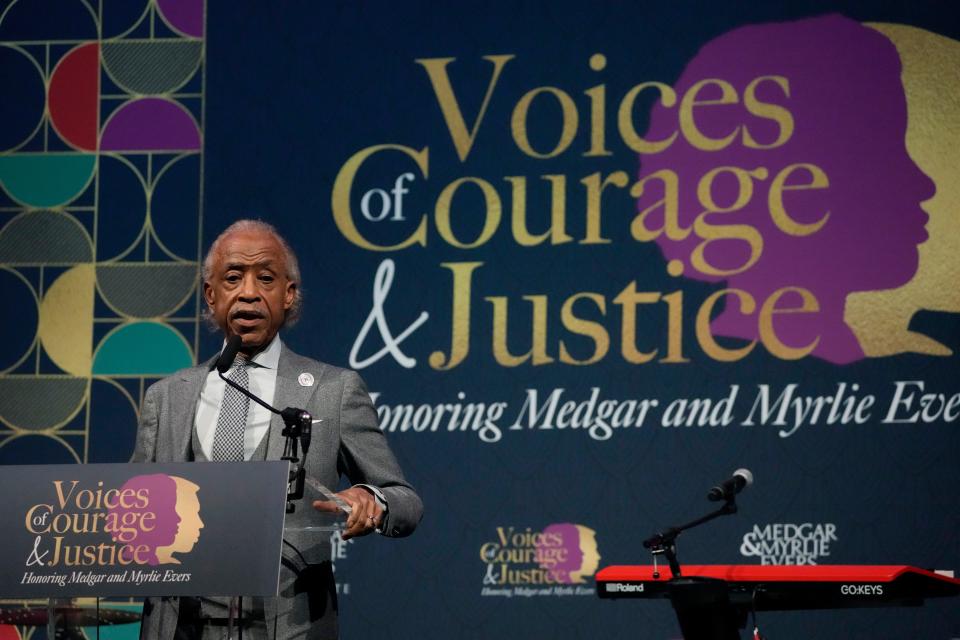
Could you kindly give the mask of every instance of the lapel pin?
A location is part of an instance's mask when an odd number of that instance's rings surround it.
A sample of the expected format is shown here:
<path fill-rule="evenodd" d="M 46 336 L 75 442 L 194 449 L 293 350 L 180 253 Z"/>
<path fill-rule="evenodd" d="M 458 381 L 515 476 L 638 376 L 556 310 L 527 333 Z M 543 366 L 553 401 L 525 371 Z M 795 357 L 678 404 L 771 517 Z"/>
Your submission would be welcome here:
<path fill-rule="evenodd" d="M 312 374 L 308 372 L 304 372 L 299 375 L 298 380 L 299 384 L 304 387 L 311 387 L 314 383 L 314 378 Z"/>

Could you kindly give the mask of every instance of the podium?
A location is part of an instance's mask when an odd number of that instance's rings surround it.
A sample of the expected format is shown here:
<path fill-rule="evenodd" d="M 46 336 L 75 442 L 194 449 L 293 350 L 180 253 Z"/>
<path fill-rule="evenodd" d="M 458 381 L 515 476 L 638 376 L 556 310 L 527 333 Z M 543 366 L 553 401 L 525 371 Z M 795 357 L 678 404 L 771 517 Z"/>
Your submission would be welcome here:
<path fill-rule="evenodd" d="M 277 596 L 282 548 L 298 544 L 298 539 L 337 528 L 339 514 L 323 514 L 311 508 L 310 499 L 338 499 L 322 485 L 310 483 L 311 493 L 291 510 L 288 504 L 289 462 L 270 462 L 0 466 L 0 482 L 5 488 L 0 527 L 0 623 L 26 627 L 47 627 L 49 638 L 83 638 L 82 627 L 139 622 L 140 612 L 102 606 L 99 598 L 138 598 L 156 596 Z"/>
<path fill-rule="evenodd" d="M 938 572 L 902 565 L 829 565 L 807 566 L 721 565 L 683 565 L 682 577 L 672 578 L 669 571 L 662 573 L 654 566 L 613 566 L 602 569 L 595 576 L 598 597 L 605 599 L 633 598 L 646 599 L 669 599 L 674 607 L 685 640 L 740 640 L 739 630 L 745 626 L 748 615 L 756 611 L 835 609 L 871 607 L 921 606 L 926 598 L 960 596 L 960 581 L 949 572 Z"/>

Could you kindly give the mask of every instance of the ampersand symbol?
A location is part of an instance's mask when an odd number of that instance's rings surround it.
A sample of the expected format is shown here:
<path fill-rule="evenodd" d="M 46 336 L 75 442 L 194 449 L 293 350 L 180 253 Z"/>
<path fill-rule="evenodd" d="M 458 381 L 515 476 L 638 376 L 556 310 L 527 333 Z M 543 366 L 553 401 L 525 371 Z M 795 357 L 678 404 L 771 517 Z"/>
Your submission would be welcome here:
<path fill-rule="evenodd" d="M 425 310 L 407 329 L 395 337 L 391 333 L 386 320 L 383 307 L 392 283 L 395 269 L 392 259 L 385 259 L 381 263 L 376 272 L 374 280 L 373 299 L 373 306 L 352 347 L 349 357 L 350 366 L 355 369 L 362 369 L 377 361 L 389 352 L 400 365 L 406 368 L 413 368 L 416 364 L 416 360 L 406 355 L 400 350 L 399 345 L 428 319 L 429 315 Z M 384 345 L 380 350 L 363 360 L 358 360 L 358 354 L 361 346 L 364 342 L 375 321 Z"/>
<path fill-rule="evenodd" d="M 761 550 L 757 547 L 754 534 L 749 533 L 744 536 L 740 549 L 740 553 L 744 556 L 758 556 L 762 555 Z"/>
<path fill-rule="evenodd" d="M 27 567 L 31 566 L 35 564 L 42 566 L 46 564 L 43 560 L 50 551 L 45 551 L 41 554 L 39 551 L 39 545 L 41 541 L 41 536 L 37 536 L 35 539 L 33 549 L 29 555 L 26 564 Z"/>

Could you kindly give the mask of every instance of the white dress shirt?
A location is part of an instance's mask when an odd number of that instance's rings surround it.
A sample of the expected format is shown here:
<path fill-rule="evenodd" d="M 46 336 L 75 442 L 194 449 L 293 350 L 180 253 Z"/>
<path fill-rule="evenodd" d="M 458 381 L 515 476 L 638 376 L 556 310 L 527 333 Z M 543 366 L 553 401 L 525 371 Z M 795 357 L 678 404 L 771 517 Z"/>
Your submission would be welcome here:
<path fill-rule="evenodd" d="M 207 376 L 201 393 L 195 418 L 195 424 L 199 441 L 204 454 L 208 459 L 212 459 L 212 449 L 221 406 L 226 385 L 215 368 Z M 249 391 L 268 404 L 273 405 L 276 388 L 277 368 L 282 345 L 279 336 L 275 336 L 267 348 L 255 355 L 248 369 Z M 249 460 L 269 429 L 272 413 L 251 399 L 248 406 L 247 418 L 244 436 L 244 459 Z M 230 376 L 229 370 L 225 375 Z"/>
<path fill-rule="evenodd" d="M 226 385 L 215 368 L 207 375 L 199 400 L 195 420 L 197 434 L 204 454 L 208 459 L 212 459 L 212 450 L 218 419 Z M 268 347 L 254 356 L 248 370 L 249 391 L 268 404 L 273 405 L 276 388 L 277 370 L 282 342 L 277 334 Z M 269 428 L 273 413 L 250 399 L 248 407 L 244 438 L 244 460 L 250 460 Z M 388 508 L 386 497 L 379 488 L 368 484 L 356 484 L 371 492 L 381 509 L 386 512 Z"/>

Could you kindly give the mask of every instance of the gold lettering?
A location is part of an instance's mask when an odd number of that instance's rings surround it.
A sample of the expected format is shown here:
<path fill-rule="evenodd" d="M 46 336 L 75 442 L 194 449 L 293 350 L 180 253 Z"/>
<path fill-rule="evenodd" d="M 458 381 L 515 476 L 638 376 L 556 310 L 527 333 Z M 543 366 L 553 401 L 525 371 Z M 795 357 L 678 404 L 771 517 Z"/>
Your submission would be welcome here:
<path fill-rule="evenodd" d="M 744 106 L 749 113 L 761 118 L 775 121 L 779 127 L 778 137 L 771 144 L 762 144 L 757 142 L 750 133 L 747 126 L 743 126 L 743 138 L 744 146 L 756 149 L 772 149 L 783 145 L 791 138 L 795 127 L 793 116 L 789 110 L 779 105 L 760 101 L 756 96 L 756 88 L 761 82 L 771 81 L 781 88 L 786 98 L 790 97 L 789 81 L 784 76 L 760 76 L 750 82 L 744 92 Z"/>
<path fill-rule="evenodd" d="M 673 241 L 679 241 L 687 239 L 693 227 L 682 227 L 679 223 L 679 181 L 676 173 L 668 169 L 661 169 L 639 180 L 631 187 L 630 196 L 639 199 L 643 194 L 649 180 L 659 180 L 664 186 L 664 197 L 641 211 L 634 219 L 631 224 L 631 234 L 634 239 L 641 242 L 653 241 L 665 232 L 667 237 Z M 662 206 L 664 223 L 657 229 L 650 230 L 644 222 L 650 214 Z"/>
<path fill-rule="evenodd" d="M 682 323 L 683 291 L 676 291 L 663 296 L 668 306 L 668 328 L 667 332 L 668 342 L 667 356 L 658 361 L 664 363 L 682 363 L 690 361 L 682 355 L 682 343 L 683 327 Z"/>
<path fill-rule="evenodd" d="M 699 201 L 705 208 L 694 221 L 694 232 L 701 240 L 691 254 L 691 265 L 704 274 L 720 276 L 728 276 L 744 272 L 756 263 L 762 253 L 763 238 L 753 226 L 741 224 L 713 225 L 706 221 L 708 214 L 733 212 L 743 208 L 751 199 L 753 194 L 753 183 L 751 178 L 765 179 L 769 173 L 762 167 L 749 171 L 738 167 L 722 166 L 707 172 L 699 181 L 697 191 Z M 705 256 L 706 247 L 714 240 L 743 240 L 750 246 L 750 254 L 745 263 L 737 267 L 721 268 L 710 263 Z M 722 207 L 716 203 L 712 193 L 715 178 L 725 173 L 731 174 L 736 177 L 738 184 L 738 193 L 734 203 Z"/>
<path fill-rule="evenodd" d="M 525 176 L 509 176 L 504 178 L 512 184 L 512 206 L 511 227 L 514 239 L 520 246 L 534 246 L 540 244 L 549 237 L 552 245 L 567 243 L 573 240 L 565 231 L 565 203 L 566 175 L 544 175 L 540 177 L 551 183 L 551 221 L 550 228 L 544 233 L 537 235 L 530 234 L 527 224 L 527 181 Z"/>
<path fill-rule="evenodd" d="M 531 349 L 523 355 L 515 356 L 509 352 L 508 343 L 508 298 L 501 296 L 493 296 L 484 298 L 493 305 L 493 322 L 492 347 L 494 356 L 498 364 L 505 367 L 516 367 L 532 358 L 532 364 L 536 366 L 551 363 L 554 359 L 546 354 L 547 320 L 548 298 L 543 295 L 529 295 L 522 298 L 531 302 L 532 306 L 531 341 Z"/>
<path fill-rule="evenodd" d="M 435 204 L 435 217 L 437 230 L 441 237 L 452 246 L 463 249 L 472 249 L 481 246 L 489 240 L 495 232 L 500 222 L 502 214 L 502 208 L 500 198 L 493 186 L 485 180 L 475 177 L 464 177 L 456 180 L 447 185 L 440 194 Z M 451 205 L 453 197 L 460 186 L 468 183 L 474 184 L 479 187 L 484 197 L 485 204 L 483 228 L 475 241 L 468 243 L 462 242 L 454 235 L 451 225 Z"/>
<path fill-rule="evenodd" d="M 606 87 L 603 83 L 583 92 L 591 99 L 591 147 L 583 156 L 588 157 L 609 156 L 613 153 L 605 148 L 605 121 L 606 99 Z M 606 57 L 598 53 L 590 57 L 589 65 L 592 70 L 599 71 L 606 67 Z"/>
<path fill-rule="evenodd" d="M 610 342 L 608 333 L 601 323 L 580 318 L 574 314 L 573 307 L 578 299 L 588 299 L 594 302 L 600 311 L 601 315 L 606 316 L 605 300 L 602 295 L 590 292 L 582 292 L 569 297 L 564 303 L 561 310 L 561 319 L 564 327 L 573 333 L 589 337 L 594 343 L 594 352 L 589 358 L 582 360 L 575 359 L 569 353 L 564 341 L 560 340 L 559 353 L 560 361 L 567 364 L 580 365 L 589 365 L 597 362 L 604 358 L 608 351 Z"/>
<path fill-rule="evenodd" d="M 705 151 L 715 151 L 723 149 L 733 142 L 740 130 L 740 126 L 736 127 L 731 133 L 721 138 L 711 138 L 702 133 L 695 123 L 694 111 L 695 107 L 707 107 L 717 105 L 726 105 L 735 104 L 739 101 L 736 91 L 730 83 L 723 80 L 710 78 L 699 81 L 686 92 L 681 100 L 679 111 L 680 128 L 688 142 L 696 148 Z M 721 94 L 719 98 L 709 99 L 697 99 L 702 90 L 712 86 L 719 87 Z"/>
<path fill-rule="evenodd" d="M 50 531 L 50 526 L 45 517 L 49 515 L 53 509 L 53 505 L 47 504 L 35 504 L 26 512 L 25 519 L 25 529 L 31 533 L 46 533 Z M 35 514 L 39 509 L 43 509 L 42 522 L 44 524 L 44 528 L 38 529 L 34 528 L 33 521 L 35 517 Z"/>
<path fill-rule="evenodd" d="M 586 186 L 586 229 L 584 238 L 579 244 L 606 244 L 612 242 L 608 239 L 601 237 L 601 215 L 602 195 L 605 188 L 611 185 L 621 188 L 628 186 L 629 179 L 625 171 L 616 171 L 601 180 L 601 173 L 597 172 L 582 179 L 581 183 Z"/>
<path fill-rule="evenodd" d="M 515 106 L 511 119 L 511 131 L 515 142 L 519 149 L 529 156 L 540 159 L 552 158 L 564 152 L 573 141 L 578 127 L 578 115 L 575 103 L 569 95 L 560 89 L 545 86 L 536 88 L 524 94 Z M 542 94 L 553 95 L 557 100 L 561 108 L 562 118 L 562 128 L 558 142 L 551 151 L 542 153 L 534 150 L 528 139 L 526 126 L 529 109 L 533 99 Z"/>
<path fill-rule="evenodd" d="M 819 231 L 827 221 L 830 215 L 828 210 L 817 222 L 805 224 L 798 222 L 789 215 L 783 203 L 783 191 L 817 190 L 829 187 L 829 180 L 825 172 L 817 166 L 809 163 L 799 163 L 785 167 L 777 174 L 772 182 L 768 196 L 768 206 L 772 220 L 783 232 L 793 236 L 807 236 Z M 808 171 L 812 179 L 803 183 L 785 184 L 790 175 L 799 170 Z"/>
<path fill-rule="evenodd" d="M 649 88 L 656 88 L 661 93 L 660 104 L 667 108 L 672 108 L 676 103 L 677 99 L 675 91 L 668 85 L 658 82 L 645 82 L 635 86 L 625 95 L 620 104 L 618 112 L 618 125 L 623 142 L 633 151 L 644 154 L 653 154 L 664 150 L 672 144 L 678 135 L 679 131 L 674 131 L 668 138 L 658 141 L 650 141 L 643 138 L 638 134 L 633 124 L 633 109 L 637 96 L 643 91 Z"/>
<path fill-rule="evenodd" d="M 723 347 L 716 342 L 710 328 L 710 322 L 713 309 L 717 301 L 725 295 L 729 294 L 739 300 L 740 313 L 747 315 L 753 314 L 756 308 L 756 303 L 751 293 L 735 288 L 721 290 L 713 293 L 705 300 L 698 311 L 696 318 L 696 336 L 701 347 L 708 356 L 717 361 L 724 362 L 734 362 L 742 359 L 748 355 L 756 345 L 756 340 L 751 341 L 748 345 L 735 349 L 730 349 Z"/>
<path fill-rule="evenodd" d="M 771 354 L 785 360 L 796 360 L 804 357 L 815 349 L 820 340 L 819 335 L 806 346 L 794 348 L 783 343 L 777 335 L 773 325 L 773 315 L 778 314 L 811 313 L 819 312 L 820 308 L 817 298 L 807 289 L 799 287 L 785 287 L 777 290 L 767 298 L 761 308 L 758 322 L 760 339 Z M 777 304 L 783 296 L 791 292 L 797 293 L 801 298 L 801 306 L 777 307 Z"/>
<path fill-rule="evenodd" d="M 658 349 L 648 352 L 640 352 L 636 346 L 636 305 L 641 304 L 653 304 L 659 301 L 661 294 L 654 292 L 636 292 L 636 281 L 631 281 L 614 299 L 614 303 L 621 306 L 622 321 L 621 326 L 621 349 L 624 359 L 631 364 L 642 364 L 650 361 L 657 356 Z"/>
<path fill-rule="evenodd" d="M 431 367 L 437 370 L 449 370 L 459 365 L 465 359 L 469 352 L 472 272 L 484 264 L 480 262 L 464 262 L 462 263 L 441 263 L 441 266 L 451 270 L 453 279 L 452 293 L 451 330 L 451 344 L 449 358 L 440 350 L 431 353 L 428 360 Z"/>
<path fill-rule="evenodd" d="M 443 116 L 460 161 L 464 162 L 469 154 L 480 126 L 501 73 L 507 62 L 516 56 L 513 55 L 491 55 L 482 57 L 493 64 L 493 71 L 478 113 L 469 132 L 459 104 L 452 87 L 446 66 L 456 58 L 419 59 L 415 61 L 426 69 Z"/>
<path fill-rule="evenodd" d="M 70 482 L 70 490 L 65 494 L 63 490 L 63 481 L 57 480 L 53 482 L 57 496 L 58 502 L 60 509 L 64 509 L 67 502 L 70 498 L 78 485 L 79 481 L 75 480 Z"/>
<path fill-rule="evenodd" d="M 427 246 L 427 216 L 422 216 L 416 230 L 409 237 L 397 244 L 388 246 L 375 245 L 363 237 L 354 223 L 350 200 L 354 180 L 358 170 L 365 160 L 376 153 L 389 150 L 400 151 L 413 159 L 417 164 L 424 178 L 428 178 L 428 147 L 418 151 L 401 145 L 384 144 L 368 147 L 357 152 L 342 166 L 334 182 L 331 199 L 331 205 L 335 224 L 343 236 L 354 245 L 372 251 L 397 251 L 416 244 Z"/>

